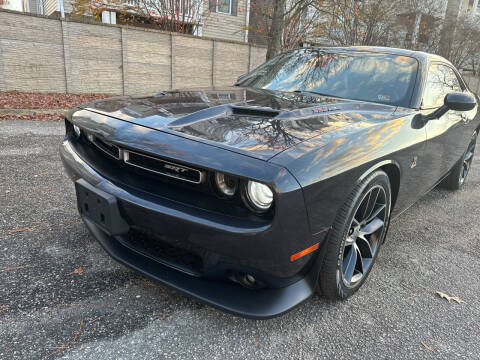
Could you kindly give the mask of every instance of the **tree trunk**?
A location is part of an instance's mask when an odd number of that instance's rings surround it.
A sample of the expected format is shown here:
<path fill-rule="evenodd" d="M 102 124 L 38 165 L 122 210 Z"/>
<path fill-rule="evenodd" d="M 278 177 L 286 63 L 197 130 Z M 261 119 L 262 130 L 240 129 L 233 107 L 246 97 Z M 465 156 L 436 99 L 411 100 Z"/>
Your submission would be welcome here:
<path fill-rule="evenodd" d="M 440 43 L 439 50 L 440 55 L 448 59 L 450 56 L 452 44 L 454 37 L 460 7 L 461 3 L 461 0 L 448 0 L 445 16 L 441 33 Z"/>
<path fill-rule="evenodd" d="M 273 0 L 273 9 L 272 22 L 269 33 L 268 39 L 267 60 L 281 52 L 282 46 L 282 38 L 285 19 L 286 0 Z"/>

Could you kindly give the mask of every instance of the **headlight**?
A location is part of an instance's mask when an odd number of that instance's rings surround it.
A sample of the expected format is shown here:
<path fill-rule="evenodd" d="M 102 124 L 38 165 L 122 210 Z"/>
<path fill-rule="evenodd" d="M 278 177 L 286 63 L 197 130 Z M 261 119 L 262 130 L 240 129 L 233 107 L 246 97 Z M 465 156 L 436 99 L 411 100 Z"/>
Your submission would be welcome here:
<path fill-rule="evenodd" d="M 76 125 L 73 125 L 74 132 L 77 137 L 80 137 L 81 133 L 81 129 Z"/>
<path fill-rule="evenodd" d="M 247 188 L 246 193 L 247 191 L 247 197 L 250 204 L 255 210 L 262 212 L 266 211 L 272 206 L 273 200 L 273 193 L 270 188 L 266 185 L 258 182 L 252 181 L 248 181 Z"/>
<path fill-rule="evenodd" d="M 234 195 L 237 189 L 238 183 L 237 179 L 219 172 L 215 172 L 215 182 L 219 191 L 223 195 L 230 197 Z"/>

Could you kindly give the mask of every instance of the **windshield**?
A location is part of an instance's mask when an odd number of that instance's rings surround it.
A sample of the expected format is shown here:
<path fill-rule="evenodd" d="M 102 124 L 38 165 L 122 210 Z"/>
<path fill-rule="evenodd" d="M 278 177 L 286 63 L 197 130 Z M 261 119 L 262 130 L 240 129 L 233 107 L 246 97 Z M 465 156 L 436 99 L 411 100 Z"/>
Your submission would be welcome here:
<path fill-rule="evenodd" d="M 418 64 L 416 59 L 405 56 L 386 54 L 364 53 L 336 53 L 318 49 L 304 49 L 281 54 L 262 65 L 242 78 L 236 85 L 256 88 L 285 91 L 298 91 L 313 92 L 325 95 L 357 100 L 374 102 L 405 107 L 409 106 L 414 86 Z"/>

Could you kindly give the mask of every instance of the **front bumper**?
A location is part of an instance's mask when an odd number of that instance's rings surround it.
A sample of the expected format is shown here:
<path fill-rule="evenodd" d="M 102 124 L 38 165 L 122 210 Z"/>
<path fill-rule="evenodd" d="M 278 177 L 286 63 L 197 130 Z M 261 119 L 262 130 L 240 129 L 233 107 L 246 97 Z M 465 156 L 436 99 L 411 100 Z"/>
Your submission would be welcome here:
<path fill-rule="evenodd" d="M 167 241 L 182 241 L 182 245 L 201 253 L 207 269 L 201 274 L 190 273 L 158 261 L 125 245 L 125 234 L 110 235 L 86 217 L 82 216 L 89 230 L 111 256 L 121 263 L 155 280 L 221 309 L 242 316 L 254 318 L 270 318 L 281 314 L 293 308 L 313 294 L 317 280 L 318 254 L 314 253 L 297 262 L 289 263 L 286 252 L 291 252 L 289 235 L 284 226 L 274 224 L 252 228 L 250 224 L 219 222 L 183 208 L 179 204 L 141 197 L 113 183 L 98 173 L 78 155 L 70 141 L 66 139 L 60 146 L 60 154 L 64 165 L 72 180 L 82 179 L 101 191 L 112 195 L 118 200 L 119 214 L 130 227 L 141 227 L 156 233 L 168 229 L 165 234 Z M 249 289 L 231 281 L 225 275 L 227 271 L 251 273 L 267 285 L 260 289 Z M 261 241 L 268 244 L 277 243 L 276 248 L 253 246 Z M 298 233 L 298 229 L 291 230 Z"/>
<path fill-rule="evenodd" d="M 213 281 L 187 275 L 170 267 L 162 265 L 155 261 L 130 250 L 114 238 L 109 236 L 88 220 L 84 219 L 86 226 L 107 252 L 117 261 L 145 275 L 150 278 L 225 311 L 251 318 L 265 319 L 277 316 L 291 309 L 305 300 L 313 294 L 314 286 L 311 279 L 306 277 L 288 286 L 281 288 L 271 288 L 259 290 L 250 290 L 232 282 Z"/>

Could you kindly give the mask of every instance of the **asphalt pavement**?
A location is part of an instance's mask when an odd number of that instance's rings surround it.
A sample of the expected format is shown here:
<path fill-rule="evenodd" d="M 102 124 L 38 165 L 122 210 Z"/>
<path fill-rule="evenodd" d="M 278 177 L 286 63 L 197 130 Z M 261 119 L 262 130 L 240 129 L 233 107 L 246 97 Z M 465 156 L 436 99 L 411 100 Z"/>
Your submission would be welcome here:
<path fill-rule="evenodd" d="M 248 320 L 224 313 L 150 281 L 112 260 L 88 233 L 77 213 L 73 185 L 64 173 L 57 150 L 64 133 L 62 122 L 0 121 L 0 359 L 254 359 L 261 358 L 284 359 L 430 359 L 480 359 L 480 156 L 476 159 L 465 187 L 459 193 L 435 189 L 392 223 L 387 241 L 383 247 L 369 279 L 355 296 L 345 302 L 333 303 L 316 296 L 281 317 L 263 321 Z M 458 297 L 459 302 L 442 298 L 435 291 Z"/>

